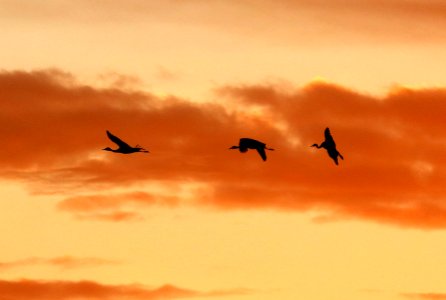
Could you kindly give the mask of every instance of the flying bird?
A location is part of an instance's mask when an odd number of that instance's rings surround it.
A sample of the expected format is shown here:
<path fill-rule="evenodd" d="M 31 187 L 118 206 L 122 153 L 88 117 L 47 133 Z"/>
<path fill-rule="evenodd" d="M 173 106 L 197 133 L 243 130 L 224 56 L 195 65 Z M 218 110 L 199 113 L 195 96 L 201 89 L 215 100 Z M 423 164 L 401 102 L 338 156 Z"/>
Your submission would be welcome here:
<path fill-rule="evenodd" d="M 338 156 L 342 159 L 344 158 L 343 157 L 338 151 L 336 148 L 336 145 L 332 136 L 329 128 L 326 128 L 324 133 L 325 135 L 325 141 L 320 144 L 321 145 L 315 144 L 314 144 L 310 147 L 317 147 L 318 149 L 323 148 L 327 150 L 329 157 L 333 159 L 336 165 L 338 165 Z"/>
<path fill-rule="evenodd" d="M 126 143 L 119 138 L 114 135 L 107 130 L 106 132 L 109 139 L 116 144 L 117 144 L 118 148 L 116 149 L 111 149 L 109 146 L 101 150 L 104 150 L 123 154 L 128 154 L 138 152 L 142 152 L 149 153 L 149 151 L 137 145 L 134 147 L 131 146 Z"/>
<path fill-rule="evenodd" d="M 233 146 L 228 149 L 239 149 L 239 151 L 243 153 L 248 151 L 248 149 L 253 149 L 257 150 L 257 151 L 263 160 L 264 161 L 266 161 L 267 157 L 266 156 L 265 149 L 268 150 L 274 150 L 274 149 L 266 147 L 266 144 L 256 140 L 249 138 L 240 138 L 238 146 Z"/>

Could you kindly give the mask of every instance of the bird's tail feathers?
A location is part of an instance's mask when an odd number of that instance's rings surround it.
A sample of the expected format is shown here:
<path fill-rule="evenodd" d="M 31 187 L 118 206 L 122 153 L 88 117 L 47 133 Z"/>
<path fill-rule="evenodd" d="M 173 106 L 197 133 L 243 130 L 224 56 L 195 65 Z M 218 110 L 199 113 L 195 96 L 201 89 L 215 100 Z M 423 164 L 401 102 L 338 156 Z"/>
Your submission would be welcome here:
<path fill-rule="evenodd" d="M 150 153 L 149 151 L 138 144 L 134 147 L 138 149 L 140 150 L 138 152 Z"/>

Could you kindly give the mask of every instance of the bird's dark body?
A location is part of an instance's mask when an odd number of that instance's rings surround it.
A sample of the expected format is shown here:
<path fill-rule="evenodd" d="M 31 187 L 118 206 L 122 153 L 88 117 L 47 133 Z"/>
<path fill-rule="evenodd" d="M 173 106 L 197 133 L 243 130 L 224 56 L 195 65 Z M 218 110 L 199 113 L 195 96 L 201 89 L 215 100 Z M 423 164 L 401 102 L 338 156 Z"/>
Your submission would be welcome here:
<path fill-rule="evenodd" d="M 249 149 L 252 149 L 265 148 L 266 144 L 256 140 L 249 138 L 241 138 L 239 142 L 239 147 L 241 152 L 245 152 Z"/>
<path fill-rule="evenodd" d="M 120 149 L 112 150 L 112 152 L 123 154 L 129 154 L 137 152 L 140 152 L 139 149 L 135 148 L 131 148 L 127 149 Z"/>
<path fill-rule="evenodd" d="M 336 165 L 338 165 L 338 158 L 339 156 L 342 160 L 344 158 L 343 157 L 338 151 L 336 148 L 336 145 L 332 136 L 330 132 L 329 128 L 326 128 L 324 132 L 325 137 L 325 141 L 320 144 L 321 145 L 314 144 L 311 146 L 318 148 L 322 148 L 326 149 L 329 156 L 329 157 L 333 159 Z"/>

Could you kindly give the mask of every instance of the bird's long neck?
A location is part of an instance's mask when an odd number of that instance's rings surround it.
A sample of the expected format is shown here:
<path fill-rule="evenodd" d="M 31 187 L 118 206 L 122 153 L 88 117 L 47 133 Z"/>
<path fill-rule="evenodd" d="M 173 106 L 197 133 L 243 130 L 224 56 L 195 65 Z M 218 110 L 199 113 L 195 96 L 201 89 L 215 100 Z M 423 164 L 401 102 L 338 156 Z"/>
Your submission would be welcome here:
<path fill-rule="evenodd" d="M 315 144 L 313 144 L 312 147 L 315 147 L 319 149 L 322 148 L 322 143 L 321 145 Z"/>

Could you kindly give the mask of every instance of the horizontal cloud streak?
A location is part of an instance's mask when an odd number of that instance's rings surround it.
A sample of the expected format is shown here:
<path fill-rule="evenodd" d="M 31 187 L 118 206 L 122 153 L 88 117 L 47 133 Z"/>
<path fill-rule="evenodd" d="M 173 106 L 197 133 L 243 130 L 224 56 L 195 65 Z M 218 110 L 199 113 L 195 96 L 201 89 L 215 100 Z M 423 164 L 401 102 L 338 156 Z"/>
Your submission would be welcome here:
<path fill-rule="evenodd" d="M 442 300 L 446 299 L 446 294 L 436 293 L 403 293 L 402 296 L 409 299 L 429 300 Z"/>
<path fill-rule="evenodd" d="M 173 197 L 161 196 L 160 195 L 156 196 L 143 192 L 133 192 L 131 193 L 118 193 L 107 195 L 88 195 L 71 197 L 59 202 L 58 207 L 60 210 L 72 212 L 76 213 L 79 218 L 84 219 L 93 219 L 113 221 L 125 221 L 143 218 L 137 211 L 142 207 L 157 205 L 175 206 L 179 200 Z M 122 211 L 124 209 L 127 211 Z"/>
<path fill-rule="evenodd" d="M 300 43 L 317 42 L 332 42 L 334 38 L 338 41 L 353 34 L 355 39 L 374 40 L 393 42 L 410 41 L 415 42 L 433 40 L 444 40 L 445 36 L 441 29 L 446 15 L 446 5 L 440 1 L 404 0 L 368 0 L 359 2 L 352 0 L 335 0 L 331 1 L 311 0 L 298 1 L 292 0 L 273 1 L 269 0 L 257 1 L 219 1 L 207 2 L 199 0 L 183 2 L 173 1 L 160 4 L 150 1 L 135 0 L 117 4 L 99 1 L 81 1 L 62 5 L 53 1 L 40 5 L 27 5 L 18 9 L 14 1 L 3 1 L 5 9 L 0 15 L 6 18 L 23 19 L 36 22 L 44 20 L 73 23 L 89 21 L 100 24 L 111 19 L 121 24 L 129 24 L 128 20 L 143 22 L 147 22 L 147 16 L 156 21 L 184 24 L 194 24 L 250 36 L 257 35 L 260 31 L 262 36 L 271 39 L 280 38 Z M 264 25 L 275 23 L 274 31 Z M 305 38 L 296 40 L 296 36 Z M 89 14 L 82 13 L 89 9 Z M 262 13 L 268 10 L 268 14 Z"/>
<path fill-rule="evenodd" d="M 180 288 L 170 285 L 165 285 L 154 289 L 150 289 L 140 285 L 105 285 L 91 281 L 46 281 L 28 280 L 10 281 L 0 280 L 0 299 L 15 300 L 49 300 L 82 299 L 101 300 L 99 299 L 118 300 L 124 299 L 129 300 L 173 299 L 202 297 L 211 297 L 223 295 L 227 296 L 232 295 L 241 295 L 251 292 L 247 290 L 236 290 L 209 292 L 202 292 Z"/>
<path fill-rule="evenodd" d="M 85 267 L 98 266 L 115 264 L 119 263 L 115 261 L 92 257 L 80 258 L 69 256 L 60 256 L 62 257 L 48 258 L 50 259 L 43 258 L 33 257 L 21 260 L 14 261 L 10 262 L 0 262 L 0 270 L 13 268 L 24 267 L 39 265 L 49 265 L 66 269 Z"/>
<path fill-rule="evenodd" d="M 285 210 L 317 210 L 321 212 L 320 220 L 347 218 L 361 218 L 419 228 L 446 228 L 443 183 L 446 178 L 445 167 L 446 137 L 443 126 L 446 109 L 446 88 L 415 90 L 404 88 L 394 89 L 384 97 L 374 97 L 332 84 L 316 82 L 297 90 L 268 86 L 230 86 L 221 88 L 216 94 L 221 104 L 198 104 L 173 97 L 161 98 L 143 92 L 105 89 L 76 85 L 71 77 L 58 71 L 37 72 L 12 72 L 0 74 L 0 131 L 6 143 L 0 150 L 0 165 L 3 178 L 23 180 L 40 192 L 57 192 L 67 197 L 58 206 L 59 210 L 69 211 L 81 218 L 123 221 L 141 217 L 137 209 L 154 205 L 177 205 L 184 196 L 180 192 L 168 197 L 164 194 L 135 192 L 136 184 L 160 182 L 175 190 L 183 184 L 198 183 L 204 187 L 188 196 L 194 204 L 228 209 L 269 208 Z M 275 149 L 264 163 L 254 151 L 243 154 L 227 149 L 244 136 L 260 139 Z M 122 155 L 100 150 L 113 144 L 105 135 L 106 128 L 132 145 L 138 143 L 152 151 L 147 155 Z M 308 146 L 323 141 L 323 131 L 328 125 L 345 160 L 337 168 L 323 151 Z M 123 188 L 131 192 L 104 192 L 111 188 Z M 79 195 L 69 194 L 79 190 L 83 192 Z"/>

